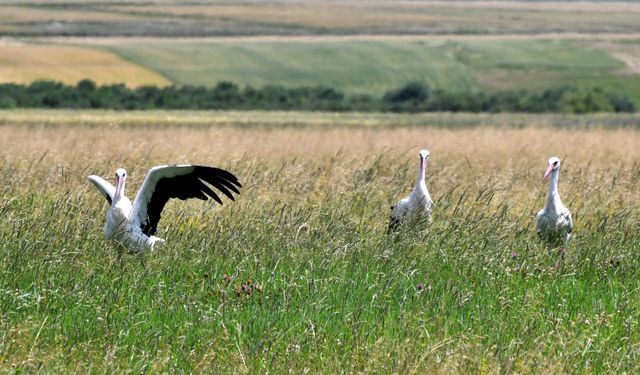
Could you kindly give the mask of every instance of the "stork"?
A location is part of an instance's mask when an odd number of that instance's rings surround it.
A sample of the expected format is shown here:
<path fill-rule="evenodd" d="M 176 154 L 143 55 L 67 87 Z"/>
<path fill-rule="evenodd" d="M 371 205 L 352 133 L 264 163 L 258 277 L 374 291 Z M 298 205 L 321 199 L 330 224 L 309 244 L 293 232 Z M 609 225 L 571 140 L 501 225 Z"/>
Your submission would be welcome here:
<path fill-rule="evenodd" d="M 212 198 L 221 205 L 222 200 L 205 182 L 217 189 L 230 199 L 234 200 L 233 193 L 239 194 L 238 188 L 242 187 L 237 178 L 231 173 L 222 169 L 212 167 L 193 165 L 164 165 L 151 168 L 148 172 L 132 203 L 125 195 L 125 186 L 128 172 L 121 168 L 116 170 L 115 179 L 116 187 L 95 174 L 87 177 L 104 196 L 110 205 L 106 215 L 106 222 L 104 228 L 104 236 L 123 245 L 131 252 L 140 253 L 147 249 L 153 249 L 156 244 L 165 242 L 160 238 L 155 236 L 163 208 L 170 198 L 177 198 L 183 200 L 194 198 L 205 200 Z"/>
<path fill-rule="evenodd" d="M 424 149 L 419 152 L 419 165 L 416 184 L 410 195 L 400 200 L 396 205 L 392 206 L 391 221 L 388 228 L 388 232 L 392 232 L 397 226 L 406 221 L 412 221 L 420 218 L 429 220 L 431 213 L 433 203 L 425 182 L 425 173 L 426 167 L 430 154 L 428 150 Z"/>
<path fill-rule="evenodd" d="M 544 208 L 537 213 L 536 221 L 537 232 L 543 240 L 552 243 L 558 242 L 561 239 L 565 245 L 568 243 L 573 226 L 572 218 L 569 209 L 565 207 L 560 198 L 558 190 L 558 178 L 561 163 L 559 157 L 552 157 L 548 159 L 548 167 L 542 179 L 550 178 L 549 187 Z"/>

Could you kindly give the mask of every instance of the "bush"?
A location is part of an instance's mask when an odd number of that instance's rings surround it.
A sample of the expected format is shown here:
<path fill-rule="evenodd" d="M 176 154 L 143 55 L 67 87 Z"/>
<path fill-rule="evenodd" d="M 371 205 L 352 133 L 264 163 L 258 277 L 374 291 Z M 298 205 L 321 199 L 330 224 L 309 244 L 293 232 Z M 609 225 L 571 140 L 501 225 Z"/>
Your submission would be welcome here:
<path fill-rule="evenodd" d="M 413 81 L 415 82 L 410 82 L 398 89 L 387 92 L 383 97 L 383 101 L 388 105 L 389 110 L 396 112 L 416 112 L 423 111 L 430 92 L 428 85 L 422 82 Z"/>
<path fill-rule="evenodd" d="M 362 94 L 348 96 L 338 90 L 328 87 L 306 87 L 290 88 L 274 85 L 255 88 L 248 86 L 242 89 L 233 82 L 222 81 L 212 88 L 191 85 L 159 87 L 155 86 L 143 86 L 133 89 L 121 84 L 103 85 L 99 86 L 86 78 L 75 85 L 65 85 L 59 82 L 37 81 L 29 85 L 0 84 L 0 108 L 95 108 L 118 109 L 230 109 L 293 110 L 426 112 L 430 111 L 469 112 L 564 112 L 577 113 L 600 112 L 635 112 L 635 106 L 628 96 L 605 91 L 599 88 L 581 89 L 565 86 L 545 90 L 541 92 L 531 92 L 524 90 L 493 93 L 475 92 L 455 92 L 438 89 L 432 91 L 426 83 L 415 81 L 409 82 L 395 90 L 390 90 L 381 97 Z"/>
<path fill-rule="evenodd" d="M 561 98 L 561 110 L 564 112 L 575 113 L 582 114 L 580 113 L 601 112 L 613 112 L 613 107 L 600 88 L 589 90 L 569 91 L 565 92 Z"/>
<path fill-rule="evenodd" d="M 16 100 L 14 98 L 4 95 L 0 97 L 0 108 L 7 109 L 11 108 L 15 108 L 17 104 Z"/>
<path fill-rule="evenodd" d="M 427 84 L 420 82 L 409 82 L 397 90 L 390 91 L 385 94 L 383 99 L 390 103 L 403 103 L 411 101 L 414 102 L 423 102 L 427 100 L 429 95 L 429 89 Z"/>
<path fill-rule="evenodd" d="M 605 93 L 605 95 L 612 106 L 615 112 L 626 112 L 630 113 L 635 112 L 635 107 L 634 103 L 630 100 L 626 94 L 622 96 L 616 93 Z"/>

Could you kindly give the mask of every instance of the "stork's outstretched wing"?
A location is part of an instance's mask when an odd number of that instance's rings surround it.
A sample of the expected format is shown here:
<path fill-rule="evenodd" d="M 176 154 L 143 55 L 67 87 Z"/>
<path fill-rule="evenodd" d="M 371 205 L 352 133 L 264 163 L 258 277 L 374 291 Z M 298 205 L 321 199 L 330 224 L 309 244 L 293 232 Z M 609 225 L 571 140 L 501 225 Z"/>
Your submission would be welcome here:
<path fill-rule="evenodd" d="M 233 193 L 239 194 L 239 190 L 242 186 L 236 177 L 230 172 L 217 168 L 192 165 L 165 165 L 151 168 L 137 194 L 133 204 L 132 217 L 141 228 L 144 234 L 149 236 L 156 233 L 162 210 L 169 199 L 176 198 L 183 200 L 194 198 L 205 200 L 211 198 L 222 204 L 220 197 L 205 182 L 221 192 L 230 199 L 234 201 Z"/>
<path fill-rule="evenodd" d="M 105 197 L 109 204 L 111 204 L 116 190 L 114 186 L 102 178 L 95 175 L 91 175 L 87 177 Z"/>

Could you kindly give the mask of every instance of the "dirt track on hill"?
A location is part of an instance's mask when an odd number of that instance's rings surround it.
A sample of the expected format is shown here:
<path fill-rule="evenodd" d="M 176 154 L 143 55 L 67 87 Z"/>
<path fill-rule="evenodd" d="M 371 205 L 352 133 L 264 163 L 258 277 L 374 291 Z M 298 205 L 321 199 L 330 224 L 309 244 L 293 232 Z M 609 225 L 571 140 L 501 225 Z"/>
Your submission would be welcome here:
<path fill-rule="evenodd" d="M 477 34 L 471 35 L 451 34 L 429 35 L 320 35 L 298 36 L 272 36 L 268 35 L 252 36 L 173 38 L 147 37 L 44 37 L 32 39 L 41 42 L 100 45 L 110 45 L 124 43 L 147 42 L 204 42 L 227 43 L 250 42 L 327 42 L 350 41 L 406 41 L 471 40 L 524 40 L 528 39 L 551 40 L 640 40 L 640 33 L 537 33 L 535 34 Z"/>

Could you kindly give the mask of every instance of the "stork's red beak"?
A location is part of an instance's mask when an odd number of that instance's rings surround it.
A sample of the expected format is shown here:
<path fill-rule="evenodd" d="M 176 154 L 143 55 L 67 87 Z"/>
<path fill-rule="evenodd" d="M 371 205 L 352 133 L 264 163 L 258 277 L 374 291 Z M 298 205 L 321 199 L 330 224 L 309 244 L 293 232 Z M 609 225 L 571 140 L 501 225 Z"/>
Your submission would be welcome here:
<path fill-rule="evenodd" d="M 543 177 L 543 180 L 547 178 L 551 173 L 552 172 L 554 167 L 553 165 L 549 165 L 549 166 L 546 171 Z"/>
<path fill-rule="evenodd" d="M 122 188 L 123 181 L 124 179 L 122 177 L 118 176 L 116 178 L 116 194 L 119 194 L 121 192 Z"/>

